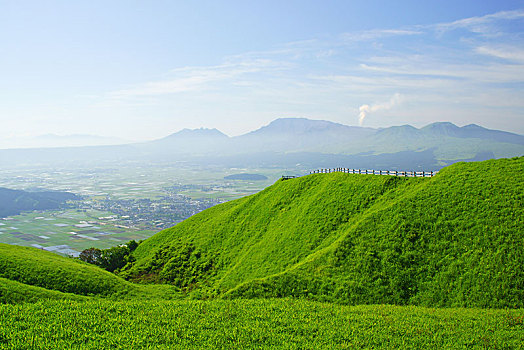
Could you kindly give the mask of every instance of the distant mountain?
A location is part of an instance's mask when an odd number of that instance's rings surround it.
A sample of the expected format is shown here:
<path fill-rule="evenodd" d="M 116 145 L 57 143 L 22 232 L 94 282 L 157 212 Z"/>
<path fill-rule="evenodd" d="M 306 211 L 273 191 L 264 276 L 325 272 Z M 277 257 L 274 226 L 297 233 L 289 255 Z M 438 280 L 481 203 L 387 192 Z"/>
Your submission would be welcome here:
<path fill-rule="evenodd" d="M 360 140 L 375 133 L 376 129 L 350 126 L 345 125 L 323 120 L 312 120 L 304 118 L 281 118 L 275 120 L 268 125 L 256 130 L 232 139 L 236 150 L 260 150 L 281 152 L 300 151 L 319 150 L 330 145 Z"/>
<path fill-rule="evenodd" d="M 428 125 L 419 130 L 424 134 L 434 136 L 446 136 L 462 138 L 475 138 L 500 142 L 524 145 L 524 136 L 508 132 L 496 130 L 487 129 L 475 124 L 470 124 L 463 127 L 459 127 L 449 122 L 436 122 Z"/>
<path fill-rule="evenodd" d="M 187 140 L 192 139 L 226 139 L 229 137 L 215 128 L 211 129 L 204 128 L 196 129 L 189 129 L 185 128 L 185 129 L 158 140 L 159 141 Z"/>
<path fill-rule="evenodd" d="M 387 138 L 394 139 L 407 138 L 410 140 L 424 138 L 439 138 L 441 139 L 450 137 L 455 138 L 465 138 L 489 140 L 500 142 L 524 145 L 524 136 L 512 133 L 496 130 L 487 129 L 475 124 L 467 125 L 463 127 L 459 127 L 452 123 L 448 122 L 437 122 L 428 125 L 420 129 L 418 129 L 410 125 L 395 126 L 378 130 L 375 135 L 378 138 Z"/>
<path fill-rule="evenodd" d="M 400 143 L 412 144 L 414 141 L 418 141 L 424 138 L 425 136 L 420 130 L 410 125 L 404 125 L 400 126 L 395 126 L 382 129 L 378 129 L 367 141 L 372 144 L 381 143 L 381 142 Z"/>
<path fill-rule="evenodd" d="M 244 136 L 261 135 L 267 136 L 284 135 L 305 135 L 331 133 L 340 134 L 354 133 L 356 135 L 361 135 L 363 130 L 373 131 L 373 129 L 360 127 L 349 126 L 324 120 L 312 120 L 305 118 L 280 118 L 273 121 L 269 124 L 247 134 Z"/>
<path fill-rule="evenodd" d="M 225 147 L 229 139 L 228 136 L 216 129 L 211 129 L 202 128 L 198 129 L 185 129 L 160 139 L 136 145 L 141 149 L 164 154 L 164 153 L 187 154 L 206 154 L 218 149 Z"/>
<path fill-rule="evenodd" d="M 304 118 L 280 118 L 258 129 L 240 136 L 229 137 L 216 129 L 186 129 L 154 141 L 124 145 L 50 149 L 16 150 L 0 150 L 0 163 L 7 166 L 79 163 L 141 161 L 152 162 L 181 161 L 204 165 L 213 164 L 223 166 L 241 167 L 248 166 L 259 167 L 263 166 L 312 168 L 324 166 L 366 167 L 395 169 L 401 166 L 416 169 L 434 170 L 458 161 L 479 160 L 520 156 L 524 154 L 524 136 L 507 132 L 487 129 L 473 124 L 460 127 L 448 122 L 433 123 L 420 129 L 409 125 L 396 126 L 378 129 L 350 126 L 323 120 L 312 120 Z"/>
<path fill-rule="evenodd" d="M 56 191 L 47 191 L 29 192 L 21 190 L 16 190 L 4 188 L 0 188 L 0 217 L 6 217 L 12 215 L 17 215 L 24 211 L 58 209 L 60 205 L 69 200 L 77 200 L 81 198 L 73 193 Z"/>

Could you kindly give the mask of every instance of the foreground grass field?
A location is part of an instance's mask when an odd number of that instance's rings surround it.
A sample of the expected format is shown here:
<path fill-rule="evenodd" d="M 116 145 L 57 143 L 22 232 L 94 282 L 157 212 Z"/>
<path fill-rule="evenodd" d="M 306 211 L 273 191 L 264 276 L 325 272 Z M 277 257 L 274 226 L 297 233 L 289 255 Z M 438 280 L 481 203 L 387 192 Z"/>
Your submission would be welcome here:
<path fill-rule="evenodd" d="M 70 301 L 44 301 L 33 304 L 0 305 L 0 349 L 117 349 L 140 348 L 144 349 L 231 348 L 335 349 L 352 348 L 411 348 L 415 349 L 468 348 L 512 349 L 524 347 L 524 310 L 492 310 L 455 308 L 439 309 L 410 306 L 406 307 L 385 305 L 348 306 L 291 299 L 274 299 L 195 301 L 141 301 L 114 302 L 99 299 L 84 302 Z"/>

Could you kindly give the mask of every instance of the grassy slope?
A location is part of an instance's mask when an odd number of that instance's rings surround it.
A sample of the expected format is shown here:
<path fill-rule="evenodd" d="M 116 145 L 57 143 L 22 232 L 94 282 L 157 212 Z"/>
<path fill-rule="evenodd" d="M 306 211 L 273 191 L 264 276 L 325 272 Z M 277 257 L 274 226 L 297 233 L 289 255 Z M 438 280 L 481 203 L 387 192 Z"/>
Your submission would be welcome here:
<path fill-rule="evenodd" d="M 109 295 L 117 293 L 126 293 L 132 288 L 130 283 L 117 276 L 99 268 L 76 260 L 33 248 L 0 244 L 0 277 L 26 284 L 67 293 L 73 293 L 83 295 Z"/>
<path fill-rule="evenodd" d="M 14 281 L 4 278 L 0 278 L 0 303 L 9 303 L 14 304 L 24 302 L 36 302 L 45 299 L 57 299 L 80 300 L 86 299 L 85 297 L 76 295 L 71 293 L 64 293 L 57 291 L 29 285 Z"/>
<path fill-rule="evenodd" d="M 215 292 L 233 296 L 305 296 L 316 299 L 350 303 L 384 303 L 455 306 L 502 307 L 524 307 L 523 242 L 523 181 L 524 158 L 470 163 L 461 163 L 446 168 L 433 179 L 410 179 L 381 176 L 334 174 L 320 174 L 279 182 L 258 194 L 212 208 L 146 240 L 136 251 L 137 262 L 128 275 L 138 279 L 164 280 L 184 287 L 207 286 Z M 186 276 L 182 271 L 189 270 L 195 272 Z"/>
<path fill-rule="evenodd" d="M 48 299 L 85 299 L 81 296 L 96 296 L 116 298 L 152 298 L 171 299 L 176 297 L 176 291 L 172 286 L 164 285 L 150 285 L 146 286 L 133 284 L 115 275 L 97 267 L 83 262 L 34 248 L 0 244 L 0 303 L 13 303 L 25 301 L 33 301 L 44 298 Z"/>
<path fill-rule="evenodd" d="M 116 302 L 98 299 L 85 302 L 53 301 L 19 305 L 0 305 L 0 349 L 113 349 L 150 348 L 175 349 L 260 348 L 307 349 L 379 348 L 394 349 L 481 348 L 506 349 L 521 347 L 524 341 L 524 310 L 438 309 L 381 305 L 369 306 L 349 306 L 290 299 L 269 300 L 203 301 L 141 301 Z"/>
<path fill-rule="evenodd" d="M 341 237 L 340 241 L 330 247 L 322 254 L 317 254 L 282 273 L 245 283 L 228 293 L 232 296 L 256 296 L 305 295 L 312 298 L 357 304 L 382 302 L 434 306 L 522 307 L 524 300 L 524 275 L 521 264 L 524 260 L 523 184 L 522 180 L 523 158 L 516 160 L 503 160 L 460 164 L 447 168 L 429 182 L 405 192 L 396 199 L 369 212 Z"/>
<path fill-rule="evenodd" d="M 364 212 L 378 201 L 385 194 L 397 187 L 410 187 L 424 181 L 423 179 L 409 179 L 393 177 L 349 176 L 345 174 L 333 174 L 326 176 L 311 176 L 289 181 L 280 181 L 269 188 L 255 195 L 214 207 L 150 238 L 141 244 L 136 251 L 137 262 L 131 272 L 138 273 L 144 270 L 148 272 L 157 270 L 159 277 L 165 276 L 171 267 L 170 260 L 179 259 L 181 247 L 194 245 L 201 251 L 200 260 L 212 261 L 213 266 L 210 279 L 220 290 L 227 290 L 248 279 L 262 277 L 279 272 L 287 267 L 300 261 L 316 250 L 329 246 L 339 237 L 341 229 L 348 225 L 348 220 Z M 167 254 L 160 254 L 158 250 L 169 245 L 177 253 Z M 189 260 L 190 264 L 197 265 L 202 262 Z M 163 248 L 164 252 L 170 249 Z"/>
<path fill-rule="evenodd" d="M 53 299 L 86 300 L 92 296 L 116 299 L 173 299 L 179 296 L 175 287 L 168 285 L 139 285 L 131 283 L 119 277 L 100 268 L 80 261 L 30 247 L 24 247 L 0 244 L 0 303 L 32 302 L 43 299 Z"/>

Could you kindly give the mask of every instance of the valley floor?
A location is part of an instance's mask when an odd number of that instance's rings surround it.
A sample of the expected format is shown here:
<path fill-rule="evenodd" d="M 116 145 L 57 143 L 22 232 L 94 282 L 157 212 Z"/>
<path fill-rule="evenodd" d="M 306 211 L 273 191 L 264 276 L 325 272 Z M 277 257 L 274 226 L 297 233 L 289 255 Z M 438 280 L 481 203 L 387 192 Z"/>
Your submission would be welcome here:
<path fill-rule="evenodd" d="M 404 349 L 471 348 L 514 349 L 524 346 L 524 309 L 506 310 L 449 308 L 439 309 L 408 306 L 373 305 L 367 306 L 346 306 L 292 299 L 273 299 L 194 301 L 189 300 L 169 301 L 115 301 L 99 299 L 93 299 L 86 301 L 41 301 L 34 304 L 0 305 L 0 349 L 174 349 L 203 348 L 207 349 L 226 348 L 336 349 L 353 348 L 400 348 Z"/>

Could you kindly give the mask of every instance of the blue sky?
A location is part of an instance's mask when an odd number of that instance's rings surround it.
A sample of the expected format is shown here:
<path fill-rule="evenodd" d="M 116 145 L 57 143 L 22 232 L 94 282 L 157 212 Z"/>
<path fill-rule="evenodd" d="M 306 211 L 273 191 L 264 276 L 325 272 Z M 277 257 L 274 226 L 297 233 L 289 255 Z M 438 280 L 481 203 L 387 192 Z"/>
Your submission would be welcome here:
<path fill-rule="evenodd" d="M 486 127 L 524 133 L 524 1 L 197 1 L 0 1 L 0 138 L 5 140 L 42 134 L 93 134 L 139 140 L 158 138 L 184 128 L 215 127 L 230 135 L 237 135 L 257 128 L 279 117 L 303 117 L 374 127 L 409 124 L 419 127 L 435 121 L 450 121 L 460 125 L 476 123 Z"/>

